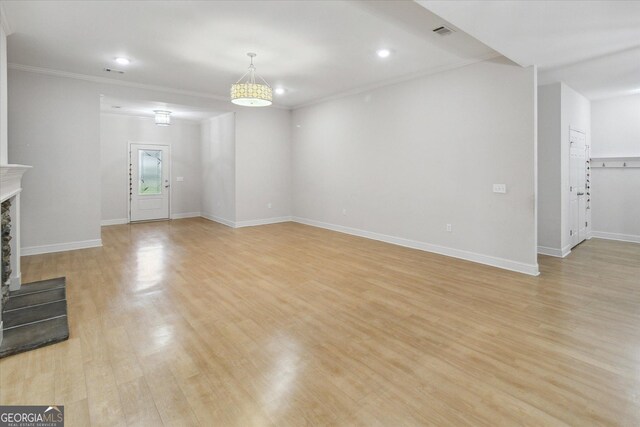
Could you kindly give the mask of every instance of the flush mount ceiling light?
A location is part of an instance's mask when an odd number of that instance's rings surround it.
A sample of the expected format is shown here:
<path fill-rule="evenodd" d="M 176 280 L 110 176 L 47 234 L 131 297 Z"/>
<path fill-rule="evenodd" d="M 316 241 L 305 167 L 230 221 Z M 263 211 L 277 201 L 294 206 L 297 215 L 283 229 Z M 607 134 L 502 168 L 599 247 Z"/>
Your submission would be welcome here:
<path fill-rule="evenodd" d="M 155 124 L 161 126 L 168 126 L 171 124 L 170 121 L 170 116 L 171 112 L 170 111 L 162 110 L 154 110 L 155 116 Z"/>
<path fill-rule="evenodd" d="M 258 75 L 258 78 L 264 83 L 256 83 L 256 78 L 255 67 L 253 64 L 253 58 L 257 55 L 254 53 L 246 53 L 250 58 L 250 65 L 248 70 L 236 83 L 231 86 L 231 102 L 238 105 L 255 107 L 268 106 L 272 104 L 272 89 L 266 81 Z"/>
<path fill-rule="evenodd" d="M 121 65 L 129 65 L 131 61 L 127 58 L 123 57 L 116 57 L 115 60 L 115 62 Z"/>
<path fill-rule="evenodd" d="M 378 49 L 376 53 L 378 57 L 382 58 L 386 58 L 390 56 L 391 52 L 389 49 Z"/>
<path fill-rule="evenodd" d="M 277 87 L 279 88 L 275 88 L 274 91 L 276 94 L 281 95 L 285 93 L 285 89 L 281 87 Z"/>

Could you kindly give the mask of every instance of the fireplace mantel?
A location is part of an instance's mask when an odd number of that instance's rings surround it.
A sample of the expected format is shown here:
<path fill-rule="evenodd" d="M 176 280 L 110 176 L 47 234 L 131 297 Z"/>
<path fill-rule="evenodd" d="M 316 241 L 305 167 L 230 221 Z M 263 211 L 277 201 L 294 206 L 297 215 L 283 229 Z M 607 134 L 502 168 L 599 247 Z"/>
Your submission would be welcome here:
<path fill-rule="evenodd" d="M 23 175 L 31 166 L 12 164 L 8 164 L 4 165 L 0 165 L 0 203 L 18 194 L 21 190 L 21 180 Z"/>

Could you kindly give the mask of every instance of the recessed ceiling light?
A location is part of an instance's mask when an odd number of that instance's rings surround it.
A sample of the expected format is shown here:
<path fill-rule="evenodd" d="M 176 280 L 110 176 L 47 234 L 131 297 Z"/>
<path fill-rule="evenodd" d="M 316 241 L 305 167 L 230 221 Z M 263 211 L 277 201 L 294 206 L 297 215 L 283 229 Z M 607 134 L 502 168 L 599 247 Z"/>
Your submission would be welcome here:
<path fill-rule="evenodd" d="M 389 49 L 380 49 L 375 53 L 381 58 L 386 58 L 390 56 L 391 52 Z"/>
<path fill-rule="evenodd" d="M 275 88 L 274 91 L 276 94 L 281 95 L 285 93 L 285 89 L 281 87 L 277 87 L 279 88 Z"/>
<path fill-rule="evenodd" d="M 131 61 L 127 58 L 121 57 L 117 57 L 116 59 L 115 57 L 115 62 L 121 65 L 126 65 L 130 64 Z"/>

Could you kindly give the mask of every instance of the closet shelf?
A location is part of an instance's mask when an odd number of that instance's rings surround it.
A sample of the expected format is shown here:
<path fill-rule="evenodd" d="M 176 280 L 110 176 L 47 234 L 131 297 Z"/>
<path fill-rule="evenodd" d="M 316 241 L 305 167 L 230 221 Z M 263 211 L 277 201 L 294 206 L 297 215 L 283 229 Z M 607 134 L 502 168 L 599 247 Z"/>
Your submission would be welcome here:
<path fill-rule="evenodd" d="M 638 157 L 595 157 L 590 159 L 590 166 L 593 168 L 640 168 L 640 156 Z"/>

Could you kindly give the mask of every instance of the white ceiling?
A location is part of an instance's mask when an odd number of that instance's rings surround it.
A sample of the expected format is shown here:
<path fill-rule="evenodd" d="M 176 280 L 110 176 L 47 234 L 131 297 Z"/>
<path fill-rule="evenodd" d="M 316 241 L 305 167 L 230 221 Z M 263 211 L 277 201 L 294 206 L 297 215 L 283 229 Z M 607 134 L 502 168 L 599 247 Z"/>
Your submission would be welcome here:
<path fill-rule="evenodd" d="M 247 51 L 258 52 L 255 63 L 258 71 L 273 87 L 283 86 L 286 90 L 284 95 L 275 95 L 274 104 L 288 107 L 297 106 L 342 93 L 379 85 L 415 75 L 443 70 L 495 56 L 496 52 L 461 31 L 445 37 L 433 33 L 432 29 L 447 22 L 412 1 L 220 1 L 201 2 L 181 1 L 12 1 L 3 3 L 7 18 L 13 32 L 8 39 L 8 54 L 10 63 L 115 79 L 190 91 L 227 98 L 230 86 L 245 72 L 248 65 Z M 117 66 L 113 61 L 116 56 L 126 56 L 134 61 L 128 66 Z M 391 49 L 392 55 L 383 61 L 374 54 L 381 47 Z M 104 67 L 120 68 L 127 72 L 121 76 L 103 72 Z"/>
<path fill-rule="evenodd" d="M 466 32 L 522 66 L 539 65 L 539 83 L 543 84 L 561 80 L 591 99 L 596 99 L 640 92 L 640 1 L 441 1 L 419 0 L 418 3 L 462 29 Z"/>
<path fill-rule="evenodd" d="M 101 111 L 106 113 L 130 115 L 144 117 L 154 117 L 154 110 L 163 110 L 170 111 L 172 119 L 177 119 L 199 121 L 225 113 L 224 111 L 218 111 L 183 105 L 154 101 L 130 99 L 113 97 L 105 95 L 101 95 L 100 100 Z"/>

